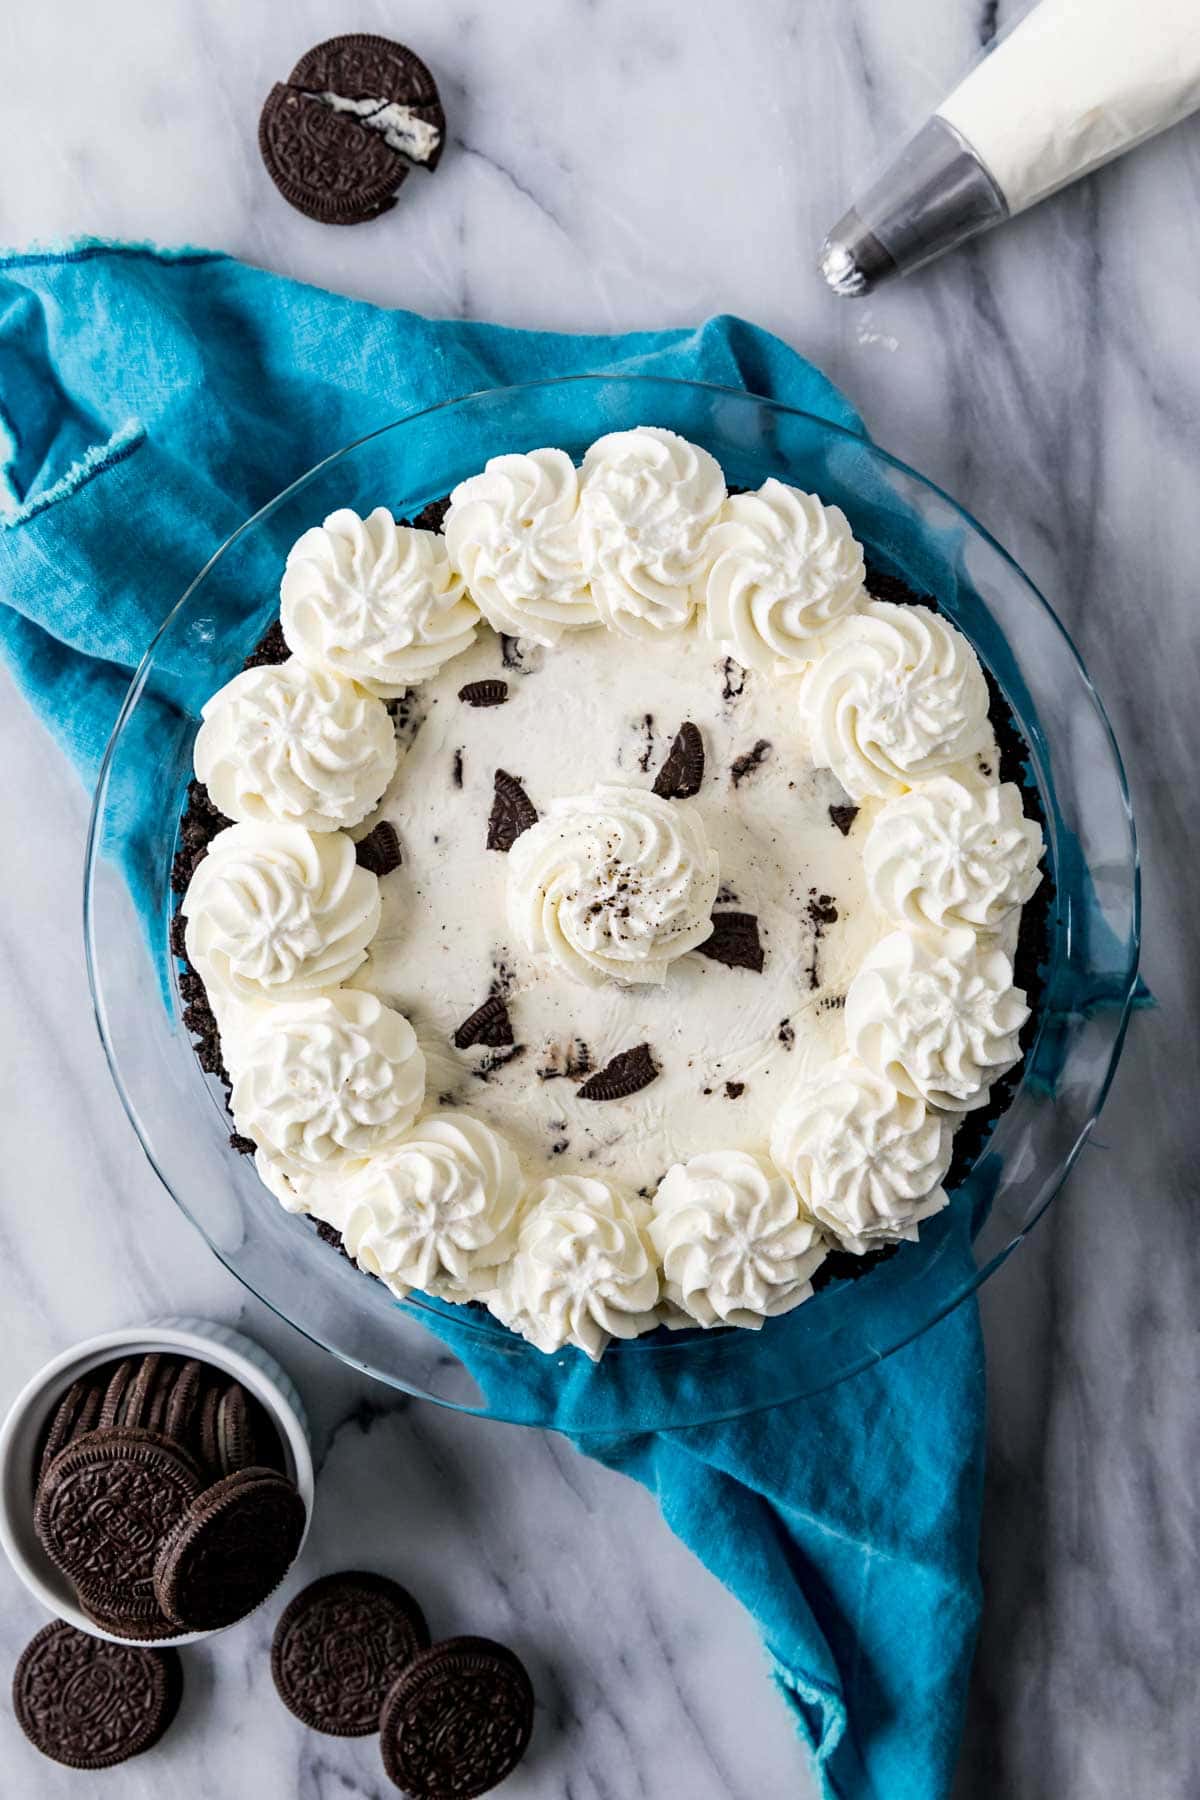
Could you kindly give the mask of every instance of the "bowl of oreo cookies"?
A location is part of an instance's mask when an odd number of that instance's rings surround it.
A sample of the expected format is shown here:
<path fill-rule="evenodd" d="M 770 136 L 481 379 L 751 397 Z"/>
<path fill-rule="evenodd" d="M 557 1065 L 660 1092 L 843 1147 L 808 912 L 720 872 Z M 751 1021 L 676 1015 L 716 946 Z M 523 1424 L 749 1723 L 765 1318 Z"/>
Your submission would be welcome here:
<path fill-rule="evenodd" d="M 0 1432 L 0 1542 L 27 1588 L 62 1621 L 82 1632 L 121 1643 L 176 1646 L 197 1641 L 240 1621 L 267 1599 L 291 1569 L 307 1533 L 313 1498 L 313 1469 L 303 1408 L 290 1379 L 258 1345 L 224 1326 L 185 1319 L 107 1333 L 72 1348 L 39 1372 L 16 1399 Z"/>
<path fill-rule="evenodd" d="M 946 495 L 851 430 L 745 393 L 658 378 L 591 376 L 470 395 L 379 431 L 324 462 L 234 533 L 170 613 L 133 683 L 98 784 L 86 874 L 86 937 L 97 1017 L 118 1091 L 160 1178 L 229 1268 L 309 1337 L 391 1384 L 450 1406 L 579 1433 L 678 1426 L 741 1414 L 822 1390 L 909 1341 L 965 1298 L 1014 1250 L 1059 1189 L 1103 1102 L 1120 1050 L 1139 953 L 1136 842 L 1120 758 L 1098 697 L 1051 609 L 1010 557 Z"/>

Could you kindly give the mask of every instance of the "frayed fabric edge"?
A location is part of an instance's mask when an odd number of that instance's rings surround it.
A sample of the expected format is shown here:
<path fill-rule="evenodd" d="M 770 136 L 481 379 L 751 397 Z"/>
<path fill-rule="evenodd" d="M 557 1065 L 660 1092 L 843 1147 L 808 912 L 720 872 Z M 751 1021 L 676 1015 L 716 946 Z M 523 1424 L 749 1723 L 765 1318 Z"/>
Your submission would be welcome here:
<path fill-rule="evenodd" d="M 139 447 L 145 437 L 145 429 L 139 420 L 129 419 L 116 429 L 105 443 L 91 447 L 84 456 L 78 459 L 49 487 L 31 496 L 13 510 L 4 510 L 4 504 L 0 501 L 0 530 L 14 529 L 72 495 L 98 475 L 121 461 Z M 15 498 L 10 478 L 4 476 L 4 491 L 7 499 Z"/>
<path fill-rule="evenodd" d="M 160 246 L 150 241 L 130 241 L 82 235 L 74 238 L 36 240 L 25 246 L 0 248 L 0 270 L 58 262 L 80 261 L 102 253 L 147 258 L 165 262 L 198 262 L 229 259 L 227 252 L 199 246 Z"/>

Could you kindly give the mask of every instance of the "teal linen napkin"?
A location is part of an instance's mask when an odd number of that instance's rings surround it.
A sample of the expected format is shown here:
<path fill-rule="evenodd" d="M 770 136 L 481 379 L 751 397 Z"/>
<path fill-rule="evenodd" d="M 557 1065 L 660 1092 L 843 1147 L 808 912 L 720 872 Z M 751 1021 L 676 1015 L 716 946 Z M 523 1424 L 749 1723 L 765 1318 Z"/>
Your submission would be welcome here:
<path fill-rule="evenodd" d="M 216 546 L 250 513 L 323 456 L 374 427 L 458 393 L 580 371 L 662 374 L 744 387 L 862 430 L 854 410 L 821 373 L 775 338 L 735 318 L 714 319 L 695 330 L 575 337 L 424 318 L 352 301 L 247 267 L 221 254 L 90 243 L 0 258 L 0 646 L 23 692 L 91 784 L 131 673 L 164 614 Z M 976 1306 L 969 1302 L 892 1358 L 818 1398 L 713 1427 L 578 1440 L 580 1448 L 652 1489 L 670 1526 L 753 1614 L 824 1794 L 839 1800 L 937 1800 L 951 1784 L 979 1603 L 976 1563 L 983 1466 L 984 1366 Z M 154 770 L 152 736 L 145 743 L 147 780 Z"/>

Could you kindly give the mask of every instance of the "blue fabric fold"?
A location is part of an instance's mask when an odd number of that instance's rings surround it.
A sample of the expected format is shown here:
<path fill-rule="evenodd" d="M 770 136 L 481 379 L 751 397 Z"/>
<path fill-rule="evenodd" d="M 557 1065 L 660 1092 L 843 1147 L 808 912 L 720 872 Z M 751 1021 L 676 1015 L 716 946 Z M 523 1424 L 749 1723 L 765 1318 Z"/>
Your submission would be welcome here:
<path fill-rule="evenodd" d="M 345 299 L 246 266 L 218 253 L 87 243 L 0 258 L 0 648 L 26 697 L 91 784 L 128 682 L 153 632 L 214 548 L 252 512 L 323 456 L 376 427 L 458 393 L 576 372 L 657 373 L 745 387 L 861 431 L 854 409 L 821 373 L 776 338 L 736 318 L 712 319 L 695 330 L 573 337 L 422 318 Z M 752 1613 L 824 1795 L 834 1800 L 937 1800 L 951 1784 L 979 1603 L 976 1562 L 983 1465 L 984 1371 L 977 1308 L 970 1301 L 895 1356 L 825 1394 L 731 1422 L 670 1432 L 580 1437 L 579 1447 L 654 1491 L 668 1524 Z M 154 772 L 152 731 L 144 744 L 147 780 Z M 965 1230 L 950 1248 L 968 1266 Z"/>

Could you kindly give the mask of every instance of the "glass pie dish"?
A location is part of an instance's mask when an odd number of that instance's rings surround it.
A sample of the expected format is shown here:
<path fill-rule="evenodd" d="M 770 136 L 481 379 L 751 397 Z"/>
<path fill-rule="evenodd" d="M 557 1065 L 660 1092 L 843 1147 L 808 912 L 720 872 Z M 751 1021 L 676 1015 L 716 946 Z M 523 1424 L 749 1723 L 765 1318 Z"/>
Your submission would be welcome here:
<path fill-rule="evenodd" d="M 662 378 L 585 376 L 469 395 L 397 422 L 329 457 L 245 523 L 219 548 L 166 618 L 133 681 L 106 755 L 95 796 L 85 875 L 85 940 L 96 1015 L 113 1078 L 153 1168 L 222 1262 L 268 1305 L 323 1347 L 394 1387 L 460 1409 L 579 1434 L 686 1426 L 761 1409 L 832 1386 L 913 1339 L 972 1293 L 1015 1249 L 1060 1188 L 1103 1103 L 1120 1051 L 1137 973 L 1139 904 L 1136 838 L 1120 757 L 1098 696 L 1050 607 L 1003 549 L 943 492 L 863 438 L 811 415 L 737 391 Z M 974 645 L 1022 732 L 1046 824 L 1046 870 L 1055 895 L 1035 1031 L 1014 1094 L 942 1212 L 922 1227 L 921 1237 L 852 1281 L 838 1280 L 760 1331 L 663 1332 L 611 1346 L 597 1366 L 572 1350 L 548 1358 L 483 1312 L 414 1296 L 403 1303 L 317 1239 L 307 1221 L 281 1209 L 231 1145 L 222 1089 L 201 1071 L 185 1027 L 167 935 L 175 901 L 169 884 L 201 704 L 235 672 L 278 611 L 278 580 L 290 545 L 337 506 L 411 516 L 501 452 L 557 444 L 577 460 L 598 435 L 647 423 L 666 426 L 712 451 L 731 485 L 756 486 L 770 474 L 842 506 L 874 567 L 930 594 Z"/>

